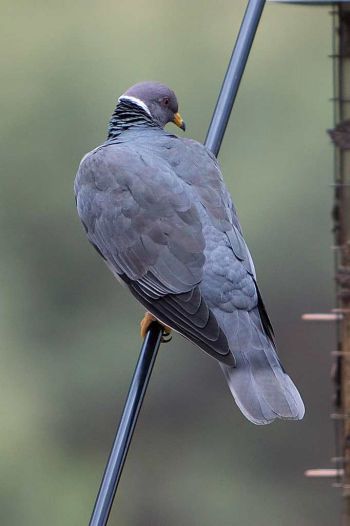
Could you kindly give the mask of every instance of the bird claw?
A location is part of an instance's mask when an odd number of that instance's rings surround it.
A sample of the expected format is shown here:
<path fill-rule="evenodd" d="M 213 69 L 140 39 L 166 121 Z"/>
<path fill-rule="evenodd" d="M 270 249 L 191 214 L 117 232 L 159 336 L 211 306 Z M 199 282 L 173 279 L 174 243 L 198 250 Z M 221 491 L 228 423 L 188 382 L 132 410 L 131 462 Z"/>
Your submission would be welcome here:
<path fill-rule="evenodd" d="M 168 327 L 164 327 L 162 334 L 161 342 L 163 343 L 167 343 L 171 341 L 172 339 L 171 329 Z"/>
<path fill-rule="evenodd" d="M 161 341 L 162 343 L 166 343 L 170 342 L 172 338 L 171 333 L 172 329 L 169 327 L 162 324 L 149 312 L 146 312 L 140 324 L 140 333 L 142 338 L 146 338 L 145 337 L 150 326 L 154 321 L 158 321 L 161 325 L 163 330 L 162 331 L 162 336 Z"/>

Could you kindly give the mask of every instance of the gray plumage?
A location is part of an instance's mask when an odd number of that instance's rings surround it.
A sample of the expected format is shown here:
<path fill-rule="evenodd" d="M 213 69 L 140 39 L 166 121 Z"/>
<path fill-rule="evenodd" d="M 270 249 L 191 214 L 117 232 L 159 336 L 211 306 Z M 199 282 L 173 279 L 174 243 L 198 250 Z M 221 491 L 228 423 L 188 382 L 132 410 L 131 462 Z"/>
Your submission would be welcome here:
<path fill-rule="evenodd" d="M 143 83 L 133 87 L 120 99 L 110 122 L 109 137 L 106 142 L 85 156 L 80 165 L 75 182 L 75 190 L 78 212 L 90 240 L 117 278 L 126 284 L 134 296 L 160 321 L 176 330 L 219 361 L 234 398 L 244 415 L 255 424 L 266 424 L 277 418 L 302 419 L 304 407 L 298 391 L 282 367 L 275 351 L 272 328 L 257 286 L 254 266 L 243 236 L 235 209 L 225 185 L 216 158 L 201 144 L 192 140 L 180 138 L 165 131 L 162 127 L 173 119 L 180 126 L 175 94 L 165 86 L 158 83 Z"/>

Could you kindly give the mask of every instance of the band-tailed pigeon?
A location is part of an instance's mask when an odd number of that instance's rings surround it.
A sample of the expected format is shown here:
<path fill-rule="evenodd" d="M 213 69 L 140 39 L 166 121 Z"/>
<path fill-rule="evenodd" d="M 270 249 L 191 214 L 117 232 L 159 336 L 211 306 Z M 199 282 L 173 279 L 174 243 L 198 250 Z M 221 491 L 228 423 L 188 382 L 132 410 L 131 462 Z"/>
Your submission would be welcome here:
<path fill-rule="evenodd" d="M 237 404 L 246 417 L 256 424 L 268 424 L 276 418 L 300 420 L 304 414 L 304 406 L 297 389 L 282 367 L 275 350 L 272 327 L 258 289 L 253 261 L 243 237 L 236 211 L 222 177 L 217 160 L 207 148 L 196 141 L 177 137 L 162 128 L 171 121 L 184 130 L 185 125 L 178 111 L 178 104 L 174 92 L 164 85 L 154 82 L 143 82 L 133 86 L 122 95 L 110 120 L 107 141 L 83 157 L 75 181 L 75 190 L 78 212 L 90 241 L 115 275 L 148 310 L 141 326 L 142 336 L 155 318 L 167 329 L 172 328 L 193 342 L 219 362 Z"/>

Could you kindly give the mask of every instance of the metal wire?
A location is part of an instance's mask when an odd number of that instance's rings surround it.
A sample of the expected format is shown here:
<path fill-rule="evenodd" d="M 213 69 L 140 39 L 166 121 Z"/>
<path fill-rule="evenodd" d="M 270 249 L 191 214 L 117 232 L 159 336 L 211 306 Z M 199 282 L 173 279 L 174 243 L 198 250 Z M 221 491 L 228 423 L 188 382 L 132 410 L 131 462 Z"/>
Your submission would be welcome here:
<path fill-rule="evenodd" d="M 131 384 L 118 429 L 102 480 L 100 488 L 89 524 L 91 526 L 106 526 L 110 512 L 116 491 L 121 475 L 138 416 L 156 358 L 162 335 L 162 328 L 158 323 L 154 322 L 147 333 L 144 340 Z"/>
<path fill-rule="evenodd" d="M 162 326 L 155 321 L 148 331 L 142 347 L 139 359 L 137 364 L 116 436 L 107 464 L 90 521 L 88 526 L 106 526 L 133 433 L 162 337 Z M 266 0 L 249 0 L 248 4 L 220 93 L 209 128 L 205 144 L 214 154 L 218 154 L 248 57 L 264 5 Z"/>
<path fill-rule="evenodd" d="M 205 141 L 205 145 L 217 156 L 219 152 L 224 134 L 227 126 L 232 109 L 253 41 L 260 19 L 265 4 L 265 0 L 251 0 L 248 4 L 226 74 L 221 89 Z"/>

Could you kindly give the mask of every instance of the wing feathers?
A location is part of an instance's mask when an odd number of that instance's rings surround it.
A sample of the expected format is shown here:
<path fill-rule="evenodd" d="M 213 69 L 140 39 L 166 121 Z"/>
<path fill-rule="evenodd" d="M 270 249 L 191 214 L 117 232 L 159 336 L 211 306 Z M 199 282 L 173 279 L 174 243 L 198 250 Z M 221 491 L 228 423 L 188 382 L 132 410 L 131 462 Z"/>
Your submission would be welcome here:
<path fill-rule="evenodd" d="M 199 345 L 203 350 L 213 357 L 222 362 L 229 365 L 234 366 L 235 363 L 234 358 L 230 351 L 227 339 L 223 332 L 219 326 L 214 315 L 208 308 L 197 287 L 192 291 L 182 294 L 161 296 L 156 299 L 150 298 L 144 287 L 138 283 L 130 281 L 125 275 L 121 277 L 128 285 L 134 296 L 155 316 L 166 325 L 168 325 Z"/>

